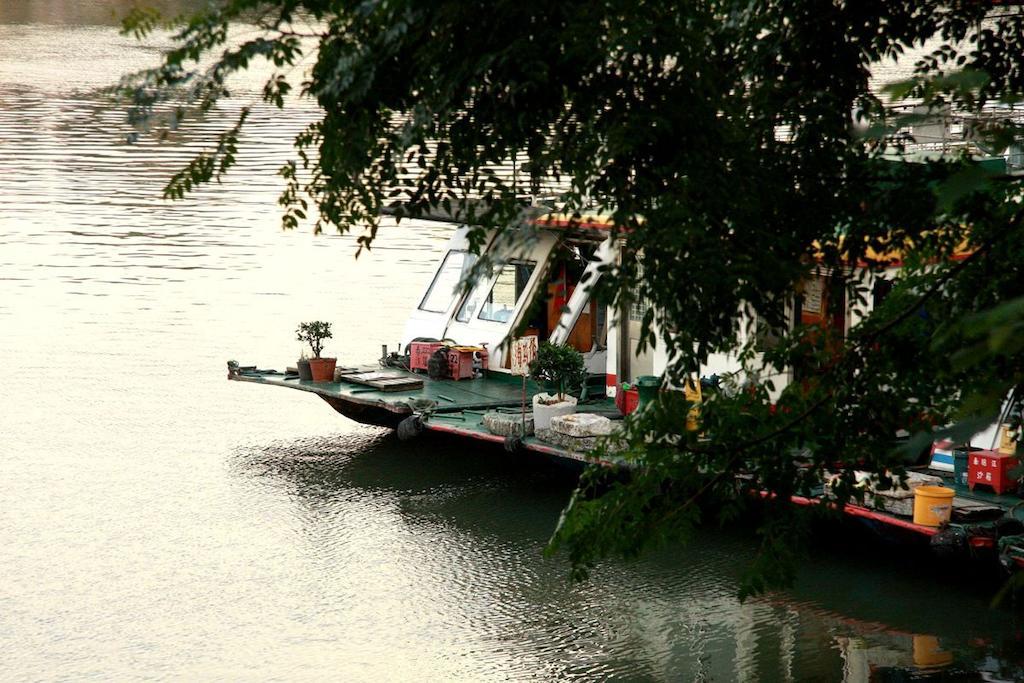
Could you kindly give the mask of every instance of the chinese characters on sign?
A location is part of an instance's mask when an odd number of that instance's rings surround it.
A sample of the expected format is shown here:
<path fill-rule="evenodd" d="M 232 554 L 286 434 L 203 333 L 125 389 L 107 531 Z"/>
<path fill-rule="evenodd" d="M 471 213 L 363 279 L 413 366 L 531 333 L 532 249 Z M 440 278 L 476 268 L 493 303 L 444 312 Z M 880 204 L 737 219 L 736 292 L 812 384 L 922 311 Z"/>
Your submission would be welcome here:
<path fill-rule="evenodd" d="M 804 285 L 802 309 L 809 313 L 818 314 L 822 314 L 822 301 L 824 285 L 822 278 L 817 276 L 812 278 Z"/>
<path fill-rule="evenodd" d="M 529 363 L 533 361 L 536 357 L 538 349 L 538 337 L 534 335 L 513 339 L 511 351 L 511 371 L 513 375 L 520 375 L 525 376 L 529 374 Z"/>

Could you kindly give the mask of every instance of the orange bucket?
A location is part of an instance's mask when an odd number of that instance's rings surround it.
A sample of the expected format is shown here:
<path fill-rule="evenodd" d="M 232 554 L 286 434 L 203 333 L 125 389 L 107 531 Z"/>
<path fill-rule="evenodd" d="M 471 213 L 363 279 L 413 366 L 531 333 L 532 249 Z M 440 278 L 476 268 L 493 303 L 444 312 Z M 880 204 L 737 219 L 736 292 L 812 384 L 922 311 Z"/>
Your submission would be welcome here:
<path fill-rule="evenodd" d="M 925 526 L 937 527 L 949 521 L 951 517 L 953 499 L 955 494 L 953 489 L 941 486 L 920 486 L 915 488 L 913 522 Z"/>
<path fill-rule="evenodd" d="M 951 664 L 954 659 L 953 653 L 942 650 L 937 637 L 929 635 L 913 635 L 913 661 L 916 666 L 924 668 L 942 667 Z"/>

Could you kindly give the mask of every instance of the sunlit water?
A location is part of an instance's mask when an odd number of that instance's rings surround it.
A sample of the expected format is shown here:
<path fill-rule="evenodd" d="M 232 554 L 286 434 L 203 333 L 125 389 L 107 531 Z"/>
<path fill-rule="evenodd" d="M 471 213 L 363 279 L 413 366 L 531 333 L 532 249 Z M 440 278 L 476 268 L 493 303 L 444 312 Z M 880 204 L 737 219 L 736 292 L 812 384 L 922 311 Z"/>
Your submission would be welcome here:
<path fill-rule="evenodd" d="M 989 589 L 930 575 L 927 565 L 873 560 L 884 548 L 812 553 L 795 589 L 741 604 L 735 599 L 741 567 L 756 545 L 748 535 L 705 532 L 693 546 L 629 564 L 608 562 L 584 585 L 567 584 L 565 560 L 540 555 L 573 482 L 558 469 L 510 460 L 499 450 L 443 439 L 400 444 L 390 433 L 349 423 L 313 396 L 225 381 L 226 359 L 282 368 L 300 352 L 292 332 L 298 320 L 333 320 L 337 334 L 329 349 L 348 362 L 373 361 L 383 343 L 393 344 L 449 230 L 441 225 L 386 226 L 374 250 L 355 261 L 353 238 L 279 230 L 275 170 L 287 156 L 291 136 L 316 114 L 306 107 L 282 112 L 258 107 L 247 137 L 262 144 L 248 148 L 234 177 L 182 204 L 159 200 L 161 185 L 201 141 L 191 136 L 173 145 L 123 145 L 118 132 L 123 115 L 94 93 L 122 73 L 152 61 L 155 51 L 119 36 L 110 18 L 122 3 L 3 1 L 0 10 L 0 466 L 0 679 L 330 679 L 361 681 L 530 680 L 900 680 L 931 663 L 1013 681 L 1022 672 L 1018 625 L 1012 610 L 988 610 Z M 197 129 L 209 133 L 228 126 L 240 102 L 224 108 Z"/>

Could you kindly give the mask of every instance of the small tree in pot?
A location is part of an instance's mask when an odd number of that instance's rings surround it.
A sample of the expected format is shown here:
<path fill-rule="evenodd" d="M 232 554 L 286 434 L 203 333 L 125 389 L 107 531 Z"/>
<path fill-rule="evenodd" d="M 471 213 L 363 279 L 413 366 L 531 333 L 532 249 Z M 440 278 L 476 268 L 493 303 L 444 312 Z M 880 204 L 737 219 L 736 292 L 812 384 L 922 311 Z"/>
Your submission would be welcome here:
<path fill-rule="evenodd" d="M 574 413 L 576 409 L 577 399 L 570 393 L 580 391 L 586 379 L 584 359 L 581 353 L 567 344 L 559 345 L 545 342 L 540 345 L 536 358 L 530 364 L 530 374 L 534 379 L 545 383 L 556 394 L 540 393 L 533 397 L 534 421 L 535 429 L 549 429 L 552 417 Z"/>
<path fill-rule="evenodd" d="M 323 349 L 324 340 L 332 338 L 331 324 L 323 321 L 301 322 L 296 331 L 298 340 L 309 344 L 313 354 L 313 358 L 309 359 L 310 368 L 313 381 L 333 381 L 337 358 L 321 358 L 321 353 Z"/>

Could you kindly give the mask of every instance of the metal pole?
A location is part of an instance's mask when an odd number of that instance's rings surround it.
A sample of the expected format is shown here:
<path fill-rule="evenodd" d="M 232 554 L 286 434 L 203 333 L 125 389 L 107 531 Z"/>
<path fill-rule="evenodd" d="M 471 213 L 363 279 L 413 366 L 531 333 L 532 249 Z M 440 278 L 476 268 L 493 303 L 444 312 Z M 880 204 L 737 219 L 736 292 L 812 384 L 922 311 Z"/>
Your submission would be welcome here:
<path fill-rule="evenodd" d="M 526 385 L 527 379 L 525 373 L 522 377 L 522 429 L 521 436 L 524 440 L 526 436 L 526 419 L 525 415 L 526 399 Z"/>

